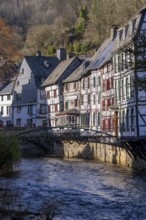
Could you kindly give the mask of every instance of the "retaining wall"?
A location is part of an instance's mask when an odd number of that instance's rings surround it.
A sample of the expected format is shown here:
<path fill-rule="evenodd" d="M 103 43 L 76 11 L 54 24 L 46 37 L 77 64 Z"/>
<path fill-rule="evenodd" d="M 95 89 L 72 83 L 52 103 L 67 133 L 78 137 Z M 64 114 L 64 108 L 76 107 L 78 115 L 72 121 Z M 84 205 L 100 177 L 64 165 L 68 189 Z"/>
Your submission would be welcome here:
<path fill-rule="evenodd" d="M 70 142 L 63 141 L 59 143 L 54 142 L 54 146 L 53 153 L 55 155 L 59 155 L 66 158 L 78 158 L 91 159 L 116 164 L 121 166 L 138 168 L 139 169 L 145 169 L 146 171 L 146 162 L 139 159 L 135 159 L 130 157 L 126 150 L 118 147 L 99 143 L 92 143 L 80 144 L 74 141 L 72 142 Z"/>

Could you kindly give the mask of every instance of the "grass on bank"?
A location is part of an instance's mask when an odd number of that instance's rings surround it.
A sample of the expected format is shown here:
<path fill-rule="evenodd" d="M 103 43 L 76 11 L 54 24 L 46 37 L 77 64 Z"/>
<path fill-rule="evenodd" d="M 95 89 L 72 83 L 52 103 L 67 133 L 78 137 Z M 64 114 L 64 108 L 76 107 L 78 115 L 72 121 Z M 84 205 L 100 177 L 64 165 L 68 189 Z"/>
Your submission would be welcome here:
<path fill-rule="evenodd" d="M 0 133 L 0 170 L 5 169 L 9 169 L 13 168 L 13 166 L 20 158 L 20 152 L 19 148 L 18 143 L 15 137 L 9 137 L 5 135 L 1 135 Z"/>

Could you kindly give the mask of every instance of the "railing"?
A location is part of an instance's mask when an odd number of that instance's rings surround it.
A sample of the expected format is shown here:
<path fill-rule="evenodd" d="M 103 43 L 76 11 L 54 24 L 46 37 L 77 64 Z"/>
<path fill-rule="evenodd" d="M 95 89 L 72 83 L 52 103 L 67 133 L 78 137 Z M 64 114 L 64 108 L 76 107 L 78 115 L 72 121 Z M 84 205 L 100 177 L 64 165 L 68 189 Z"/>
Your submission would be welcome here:
<path fill-rule="evenodd" d="M 115 145 L 120 146 L 121 141 L 120 139 L 116 137 L 103 132 L 89 129 L 85 128 L 73 127 L 47 127 L 45 128 L 35 128 L 27 129 L 20 131 L 17 130 L 16 135 L 18 138 L 19 139 L 24 139 L 28 141 L 30 140 L 37 139 L 41 140 L 43 139 L 62 140 L 68 140 L 77 141 L 78 143 L 82 143 L 91 142 L 107 144 L 111 145 Z"/>

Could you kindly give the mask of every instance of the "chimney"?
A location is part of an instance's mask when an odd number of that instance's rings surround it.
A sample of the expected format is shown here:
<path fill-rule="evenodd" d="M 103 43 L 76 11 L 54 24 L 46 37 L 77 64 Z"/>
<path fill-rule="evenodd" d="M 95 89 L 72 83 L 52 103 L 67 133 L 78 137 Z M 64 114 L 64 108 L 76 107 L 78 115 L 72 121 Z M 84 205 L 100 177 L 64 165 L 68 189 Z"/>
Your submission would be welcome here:
<path fill-rule="evenodd" d="M 113 25 L 111 29 L 111 40 L 114 40 L 117 34 L 118 26 L 117 25 Z"/>
<path fill-rule="evenodd" d="M 41 51 L 39 49 L 36 53 L 36 56 L 41 56 Z"/>
<path fill-rule="evenodd" d="M 67 59 L 69 59 L 75 56 L 75 53 L 70 53 L 72 52 L 68 53 L 67 54 Z"/>
<path fill-rule="evenodd" d="M 66 58 L 66 49 L 64 48 L 59 48 L 61 49 L 57 49 L 57 58 L 61 61 L 65 60 Z"/>

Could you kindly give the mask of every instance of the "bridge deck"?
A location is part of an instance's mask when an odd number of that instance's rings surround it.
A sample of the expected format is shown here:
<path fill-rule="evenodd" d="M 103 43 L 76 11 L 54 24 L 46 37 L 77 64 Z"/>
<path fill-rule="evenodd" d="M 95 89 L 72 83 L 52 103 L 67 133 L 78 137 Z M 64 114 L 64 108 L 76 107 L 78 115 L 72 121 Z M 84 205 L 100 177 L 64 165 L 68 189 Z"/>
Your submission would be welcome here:
<path fill-rule="evenodd" d="M 13 135 L 17 137 L 19 141 L 21 141 L 25 143 L 32 142 L 37 142 L 39 143 L 49 141 L 68 141 L 70 142 L 75 141 L 80 144 L 85 144 L 89 142 L 95 143 L 99 143 L 121 148 L 125 149 L 129 156 L 132 158 L 132 157 L 136 159 L 138 158 L 142 160 L 146 160 L 146 137 L 136 138 L 126 138 L 122 139 L 99 131 L 87 129 L 79 128 L 54 127 L 56 128 L 35 128 L 19 130 L 17 129 L 12 129 L 8 131 L 7 130 L 7 135 Z"/>

